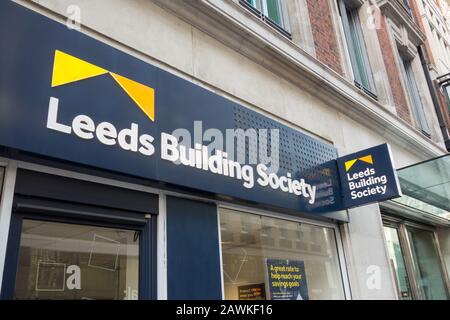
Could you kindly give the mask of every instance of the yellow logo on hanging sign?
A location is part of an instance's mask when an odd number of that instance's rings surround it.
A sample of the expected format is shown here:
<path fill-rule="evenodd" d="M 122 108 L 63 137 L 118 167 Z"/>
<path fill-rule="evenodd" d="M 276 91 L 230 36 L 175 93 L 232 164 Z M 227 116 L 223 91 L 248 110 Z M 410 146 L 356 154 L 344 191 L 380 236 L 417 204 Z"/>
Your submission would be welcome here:
<path fill-rule="evenodd" d="M 374 163 L 372 155 L 368 155 L 366 156 L 351 160 L 345 162 L 345 167 L 347 173 L 353 166 L 357 161 L 361 161 L 369 164 L 373 164 Z"/>

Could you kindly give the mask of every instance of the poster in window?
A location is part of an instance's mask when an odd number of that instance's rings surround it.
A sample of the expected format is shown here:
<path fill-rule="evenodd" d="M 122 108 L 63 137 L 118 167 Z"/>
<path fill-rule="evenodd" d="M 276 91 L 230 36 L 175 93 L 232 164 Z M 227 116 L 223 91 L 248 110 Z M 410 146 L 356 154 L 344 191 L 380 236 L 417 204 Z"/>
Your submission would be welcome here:
<path fill-rule="evenodd" d="M 277 259 L 266 259 L 267 290 L 271 300 L 309 300 L 309 298 L 304 261 Z"/>
<path fill-rule="evenodd" d="M 263 283 L 259 283 L 261 284 L 256 284 L 241 286 L 238 287 L 239 300 L 264 300 L 266 299 L 265 292 L 265 284 Z"/>

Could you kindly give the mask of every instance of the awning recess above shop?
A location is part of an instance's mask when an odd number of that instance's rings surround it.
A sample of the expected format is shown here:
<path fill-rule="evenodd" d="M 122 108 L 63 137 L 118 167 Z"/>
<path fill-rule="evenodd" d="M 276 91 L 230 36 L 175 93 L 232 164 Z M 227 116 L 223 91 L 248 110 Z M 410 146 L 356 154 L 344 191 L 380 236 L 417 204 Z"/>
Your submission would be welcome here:
<path fill-rule="evenodd" d="M 404 196 L 393 200 L 394 201 L 415 209 L 450 220 L 450 154 L 413 165 L 398 170 L 398 175 L 400 183 Z"/>

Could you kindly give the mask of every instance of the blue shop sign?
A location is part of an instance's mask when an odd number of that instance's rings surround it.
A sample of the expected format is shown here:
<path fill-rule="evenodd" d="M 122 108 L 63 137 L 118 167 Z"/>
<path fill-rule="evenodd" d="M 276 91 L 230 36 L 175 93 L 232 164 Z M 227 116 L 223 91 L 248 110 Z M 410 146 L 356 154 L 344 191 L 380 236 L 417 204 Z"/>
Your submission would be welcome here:
<path fill-rule="evenodd" d="M 294 212 L 327 213 L 343 209 L 336 163 L 337 152 L 335 148 L 212 92 L 134 57 L 11 1 L 0 1 L 0 10 L 0 145 L 6 147 L 147 179 L 270 207 L 281 208 Z M 227 149 L 208 134 L 220 132 L 226 137 L 229 130 L 241 130 L 246 133 L 256 132 L 257 141 L 245 136 L 249 143 L 239 146 L 238 141 Z M 262 155 L 278 154 L 277 170 L 271 171 L 273 161 L 268 163 L 258 155 L 257 161 L 241 164 L 236 157 L 251 158 L 254 150 L 263 150 Z M 183 128 L 192 136 L 178 136 L 174 133 Z"/>

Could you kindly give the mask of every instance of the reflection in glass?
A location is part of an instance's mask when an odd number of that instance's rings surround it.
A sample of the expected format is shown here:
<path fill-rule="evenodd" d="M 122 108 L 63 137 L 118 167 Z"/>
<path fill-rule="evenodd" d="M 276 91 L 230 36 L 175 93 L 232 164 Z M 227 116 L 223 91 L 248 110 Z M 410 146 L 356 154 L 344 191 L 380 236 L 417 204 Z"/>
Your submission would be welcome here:
<path fill-rule="evenodd" d="M 411 198 L 416 199 L 415 202 L 409 199 L 402 201 L 405 204 L 418 209 L 450 220 L 450 154 L 398 170 L 398 174 L 401 187 L 403 193 Z"/>
<path fill-rule="evenodd" d="M 411 228 L 407 230 L 412 252 L 419 292 L 423 299 L 432 300 L 446 300 L 448 297 L 446 289 L 437 248 L 434 241 L 432 232 L 425 230 Z"/>
<path fill-rule="evenodd" d="M 412 300 L 412 295 L 409 280 L 405 264 L 403 252 L 400 243 L 398 234 L 398 230 L 395 228 L 385 226 L 384 230 L 390 263 L 395 273 L 397 287 L 399 294 L 399 299 L 406 300 Z"/>
<path fill-rule="evenodd" d="M 15 299 L 87 299 L 118 300 L 125 299 L 129 300 L 138 298 L 139 235 L 135 231 L 32 220 L 23 220 L 15 292 Z"/>
<path fill-rule="evenodd" d="M 335 237 L 333 229 L 254 215 L 225 209 L 221 209 L 220 218 L 223 261 L 223 274 L 225 290 L 225 298 L 235 300 L 242 298 L 239 293 L 250 288 L 259 293 L 267 291 L 266 268 L 266 259 L 278 259 L 304 262 L 309 299 L 345 299 Z M 264 299 L 269 297 L 258 294 L 258 299 Z"/>

